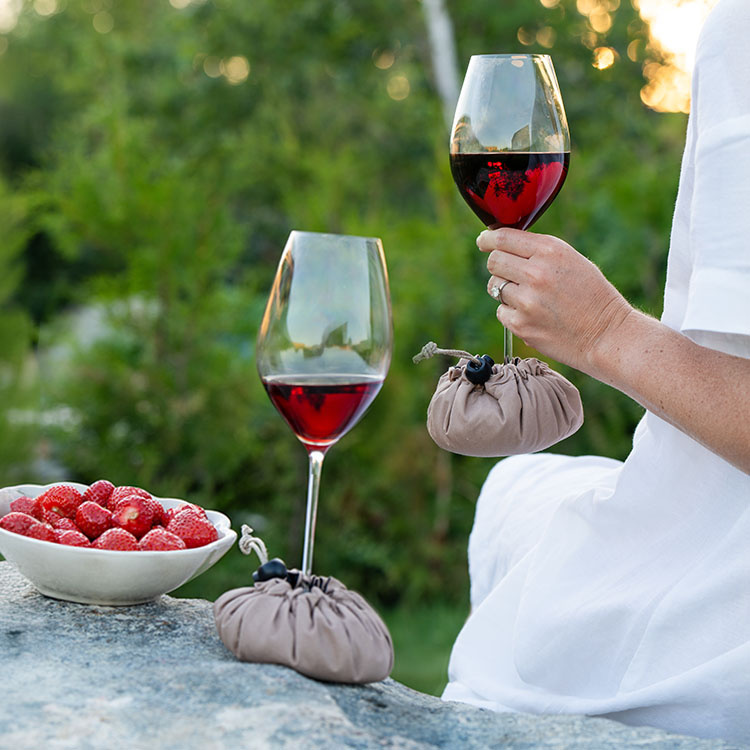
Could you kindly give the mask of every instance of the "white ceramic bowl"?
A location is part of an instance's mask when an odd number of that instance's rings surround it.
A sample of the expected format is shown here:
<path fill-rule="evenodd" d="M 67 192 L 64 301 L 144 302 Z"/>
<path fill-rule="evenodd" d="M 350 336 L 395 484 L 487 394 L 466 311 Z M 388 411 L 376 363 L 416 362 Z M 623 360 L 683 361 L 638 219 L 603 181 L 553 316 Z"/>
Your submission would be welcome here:
<path fill-rule="evenodd" d="M 227 552 L 237 537 L 226 515 L 207 509 L 207 516 L 217 529 L 218 539 L 210 544 L 192 549 L 169 551 L 115 551 L 76 547 L 38 540 L 0 529 L 0 552 L 9 561 L 44 595 L 59 599 L 90 604 L 122 606 L 147 602 L 178 587 L 207 570 Z M 10 512 L 10 502 L 21 496 L 36 497 L 53 485 L 24 484 L 0 489 L 0 518 Z M 155 498 L 167 509 L 185 502 L 172 498 Z M 68 484 L 83 492 L 87 486 L 71 482 L 53 484 Z"/>

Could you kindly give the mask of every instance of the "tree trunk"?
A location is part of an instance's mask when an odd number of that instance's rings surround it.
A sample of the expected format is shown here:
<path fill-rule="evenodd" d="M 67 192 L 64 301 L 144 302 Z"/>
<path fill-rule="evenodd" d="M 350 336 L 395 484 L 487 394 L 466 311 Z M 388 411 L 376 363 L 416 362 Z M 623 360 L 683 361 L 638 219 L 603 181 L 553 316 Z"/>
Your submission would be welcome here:
<path fill-rule="evenodd" d="M 443 105 L 444 118 L 448 128 L 451 127 L 460 88 L 460 83 L 453 25 L 444 0 L 423 0 L 423 6 L 426 19 L 433 69 L 437 90 Z"/>

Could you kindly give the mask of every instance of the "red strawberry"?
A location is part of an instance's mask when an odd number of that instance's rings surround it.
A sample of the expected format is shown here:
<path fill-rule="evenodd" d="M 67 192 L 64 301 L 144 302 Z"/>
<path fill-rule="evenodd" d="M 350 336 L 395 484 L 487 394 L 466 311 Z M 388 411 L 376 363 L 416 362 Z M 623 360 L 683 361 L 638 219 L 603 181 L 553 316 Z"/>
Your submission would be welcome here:
<path fill-rule="evenodd" d="M 68 485 L 58 485 L 49 489 L 43 493 L 38 498 L 42 506 L 43 510 L 50 510 L 62 516 L 73 517 L 78 506 L 82 501 L 82 497 L 80 492 L 74 488 Z"/>
<path fill-rule="evenodd" d="M 201 547 L 214 541 L 219 537 L 216 529 L 210 522 L 191 509 L 183 509 L 173 517 L 167 526 L 167 530 L 181 538 L 188 548 Z"/>
<path fill-rule="evenodd" d="M 179 508 L 181 510 L 190 509 L 194 511 L 202 517 L 207 519 L 207 515 L 204 509 L 200 506 L 196 504 L 192 503 L 187 503 Z"/>
<path fill-rule="evenodd" d="M 0 528 L 22 535 L 26 535 L 29 529 L 40 522 L 37 519 L 28 514 L 20 512 L 11 512 L 0 518 Z"/>
<path fill-rule="evenodd" d="M 52 510 L 42 508 L 42 516 L 41 520 L 53 526 L 54 527 L 58 523 L 59 523 L 64 516 Z"/>
<path fill-rule="evenodd" d="M 83 494 L 83 501 L 92 501 L 104 508 L 108 508 L 108 503 L 114 489 L 114 485 L 107 480 L 101 479 L 89 486 Z"/>
<path fill-rule="evenodd" d="M 65 517 L 60 517 L 51 524 L 54 529 L 58 531 L 63 531 L 70 530 L 78 532 L 80 529 L 72 519 Z"/>
<path fill-rule="evenodd" d="M 169 523 L 176 515 L 179 511 L 185 509 L 181 506 L 176 506 L 178 507 L 165 508 L 162 515 L 162 522 L 166 527 Z"/>
<path fill-rule="evenodd" d="M 139 550 L 164 551 L 186 549 L 187 545 L 181 538 L 161 527 L 155 527 L 143 536 L 139 543 Z"/>
<path fill-rule="evenodd" d="M 20 497 L 10 503 L 10 509 L 11 511 L 24 513 L 30 515 L 39 520 L 42 520 L 42 507 L 38 498 Z"/>
<path fill-rule="evenodd" d="M 42 522 L 38 522 L 28 529 L 25 535 L 28 537 L 50 542 L 56 542 L 57 540 L 54 530 L 50 525 Z"/>
<path fill-rule="evenodd" d="M 107 508 L 113 510 L 116 503 L 123 498 L 133 495 L 138 495 L 142 497 L 152 498 L 151 494 L 141 488 L 130 486 L 118 486 L 113 490 L 108 502 Z"/>
<path fill-rule="evenodd" d="M 128 551 L 133 550 L 138 550 L 138 541 L 133 535 L 124 529 L 120 528 L 110 528 L 92 542 L 92 547 L 99 549 Z"/>
<path fill-rule="evenodd" d="M 58 529 L 55 534 L 57 543 L 65 545 L 80 547 L 91 547 L 91 543 L 85 535 L 79 531 L 71 530 L 62 530 Z"/>
<path fill-rule="evenodd" d="M 141 537 L 151 528 L 154 518 L 154 511 L 147 502 L 147 498 L 134 494 L 118 500 L 112 509 L 112 523 L 128 531 L 137 538 Z"/>
<path fill-rule="evenodd" d="M 163 515 L 163 521 L 166 525 L 179 513 L 185 510 L 192 510 L 198 515 L 207 519 L 206 511 L 202 507 L 195 504 L 185 502 L 177 506 L 169 509 L 165 509 Z"/>
<path fill-rule="evenodd" d="M 79 529 L 90 539 L 94 539 L 98 537 L 105 531 L 113 525 L 112 516 L 111 511 L 92 501 L 84 501 L 78 508 L 76 512 L 75 521 Z"/>
<path fill-rule="evenodd" d="M 152 509 L 153 517 L 152 525 L 162 524 L 164 521 L 164 514 L 165 510 L 159 501 L 158 501 L 152 497 L 150 498 L 144 498 L 148 506 Z"/>

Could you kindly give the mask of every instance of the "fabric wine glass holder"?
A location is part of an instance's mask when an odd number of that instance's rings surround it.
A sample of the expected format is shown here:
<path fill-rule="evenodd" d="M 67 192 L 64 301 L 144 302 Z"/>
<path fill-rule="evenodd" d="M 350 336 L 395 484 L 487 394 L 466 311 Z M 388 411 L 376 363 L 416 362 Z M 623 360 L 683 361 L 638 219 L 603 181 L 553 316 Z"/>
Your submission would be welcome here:
<path fill-rule="evenodd" d="M 441 349 L 433 342 L 429 342 L 412 360 L 416 363 L 440 353 L 461 358 L 458 364 L 449 368 L 440 378 L 429 405 L 427 415 L 427 429 L 434 442 L 441 448 L 457 454 L 480 457 L 499 457 L 537 452 L 546 449 L 577 431 L 583 422 L 583 410 L 579 392 L 575 386 L 545 363 L 535 358 L 514 358 L 503 364 L 495 364 L 488 355 L 476 356 L 464 351 Z"/>
<path fill-rule="evenodd" d="M 358 684 L 380 681 L 389 676 L 394 664 L 393 644 L 387 626 L 364 598 L 335 578 L 303 574 L 297 570 L 288 570 L 279 558 L 268 560 L 263 542 L 252 535 L 252 529 L 243 525 L 239 548 L 246 554 L 255 550 L 263 563 L 253 575 L 255 585 L 231 590 L 218 597 L 214 605 L 215 622 L 222 642 L 240 661 L 282 664 L 316 680 Z"/>

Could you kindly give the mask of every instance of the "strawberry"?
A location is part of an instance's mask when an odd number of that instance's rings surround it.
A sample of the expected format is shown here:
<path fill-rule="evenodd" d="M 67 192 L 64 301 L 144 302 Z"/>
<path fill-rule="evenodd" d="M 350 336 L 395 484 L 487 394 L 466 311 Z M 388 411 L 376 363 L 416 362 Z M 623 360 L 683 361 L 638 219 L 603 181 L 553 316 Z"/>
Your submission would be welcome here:
<path fill-rule="evenodd" d="M 49 542 L 56 542 L 57 540 L 54 530 L 50 525 L 42 522 L 37 522 L 27 530 L 25 536 Z"/>
<path fill-rule="evenodd" d="M 165 508 L 162 515 L 162 522 L 166 528 L 170 522 L 174 518 L 179 511 L 185 509 L 181 506 L 176 506 L 178 507 Z"/>
<path fill-rule="evenodd" d="M 114 485 L 107 480 L 101 479 L 89 486 L 83 494 L 83 501 L 92 501 L 104 508 L 108 508 L 108 503 L 114 489 Z"/>
<path fill-rule="evenodd" d="M 76 509 L 82 501 L 82 497 L 80 492 L 74 488 L 68 485 L 57 485 L 47 490 L 39 496 L 39 500 L 44 511 L 49 510 L 61 516 L 74 517 Z"/>
<path fill-rule="evenodd" d="M 154 527 L 140 539 L 139 546 L 139 550 L 162 551 L 166 551 L 182 549 L 186 549 L 187 545 L 181 538 L 161 527 Z"/>
<path fill-rule="evenodd" d="M 216 540 L 218 536 L 216 529 L 210 522 L 191 509 L 183 509 L 176 514 L 168 524 L 167 530 L 181 538 L 189 549 L 206 545 Z"/>
<path fill-rule="evenodd" d="M 98 504 L 92 501 L 85 501 L 80 505 L 76 511 L 75 521 L 80 531 L 84 533 L 89 539 L 94 539 L 98 537 L 105 531 L 113 525 L 112 516 L 112 512 Z"/>
<path fill-rule="evenodd" d="M 26 535 L 30 527 L 39 523 L 37 519 L 26 513 L 14 511 L 7 514 L 0 519 L 0 528 L 22 535 Z"/>
<path fill-rule="evenodd" d="M 196 504 L 192 503 L 187 503 L 179 508 L 182 510 L 188 509 L 192 510 L 202 517 L 207 519 L 207 515 L 204 509 L 200 506 Z"/>
<path fill-rule="evenodd" d="M 10 503 L 10 510 L 14 512 L 21 512 L 30 515 L 39 520 L 42 520 L 42 507 L 38 498 L 20 497 Z"/>
<path fill-rule="evenodd" d="M 74 521 L 75 520 L 65 517 L 59 517 L 51 523 L 52 527 L 57 531 L 63 531 L 70 530 L 78 532 L 80 530 Z"/>
<path fill-rule="evenodd" d="M 138 550 L 138 541 L 133 535 L 124 529 L 120 528 L 110 528 L 92 542 L 92 547 L 98 549 L 127 551 L 134 550 Z"/>
<path fill-rule="evenodd" d="M 41 520 L 53 526 L 61 520 L 63 516 L 53 510 L 42 508 L 42 516 Z"/>
<path fill-rule="evenodd" d="M 57 543 L 65 545 L 80 547 L 91 547 L 91 543 L 85 535 L 79 531 L 71 530 L 62 530 L 58 529 L 55 534 Z"/>
<path fill-rule="evenodd" d="M 113 525 L 121 527 L 138 538 L 142 536 L 151 528 L 154 518 L 154 511 L 147 502 L 147 498 L 134 494 L 118 500 L 114 505 L 112 512 L 112 521 Z"/>
<path fill-rule="evenodd" d="M 148 506 L 152 509 L 153 515 L 153 519 L 152 524 L 155 525 L 159 524 L 159 525 L 163 524 L 165 510 L 159 501 L 152 497 L 148 498 L 144 498 Z"/>
<path fill-rule="evenodd" d="M 123 498 L 133 495 L 138 495 L 142 497 L 152 498 L 151 494 L 141 488 L 130 486 L 117 486 L 112 492 L 107 505 L 109 509 L 113 510 L 116 503 Z"/>
<path fill-rule="evenodd" d="M 185 510 L 192 510 L 200 516 L 207 519 L 206 511 L 202 507 L 192 503 L 185 502 L 180 505 L 169 509 L 165 509 L 163 515 L 163 521 L 166 525 L 179 513 Z"/>

